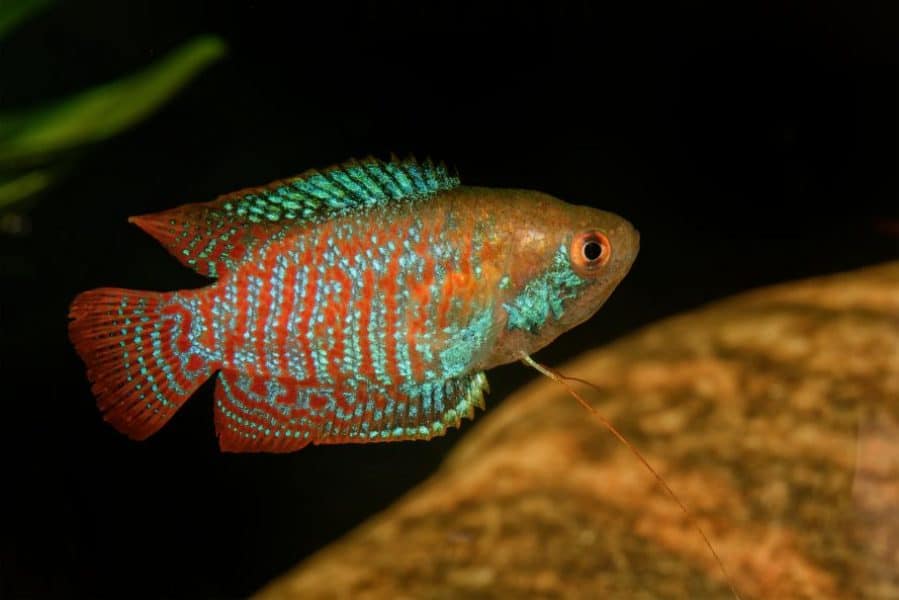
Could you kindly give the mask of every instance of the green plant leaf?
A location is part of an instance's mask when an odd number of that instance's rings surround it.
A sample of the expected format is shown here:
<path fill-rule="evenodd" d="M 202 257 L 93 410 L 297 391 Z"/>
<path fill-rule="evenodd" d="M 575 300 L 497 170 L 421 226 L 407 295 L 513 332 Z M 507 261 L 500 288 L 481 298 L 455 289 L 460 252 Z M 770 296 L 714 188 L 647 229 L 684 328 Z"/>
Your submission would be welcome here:
<path fill-rule="evenodd" d="M 58 176 L 58 172 L 52 169 L 40 169 L 0 179 L 0 210 L 42 191 L 49 187 Z"/>
<path fill-rule="evenodd" d="M 18 25 L 50 4 L 52 0 L 0 0 L 0 38 L 12 30 Z"/>
<path fill-rule="evenodd" d="M 57 154 L 77 147 L 106 139 L 133 125 L 151 113 L 193 78 L 195 74 L 224 55 L 227 47 L 219 37 L 203 36 L 186 43 L 143 71 L 77 94 L 51 105 L 10 114 L 0 114 L 0 167 L 13 167 L 43 162 Z"/>

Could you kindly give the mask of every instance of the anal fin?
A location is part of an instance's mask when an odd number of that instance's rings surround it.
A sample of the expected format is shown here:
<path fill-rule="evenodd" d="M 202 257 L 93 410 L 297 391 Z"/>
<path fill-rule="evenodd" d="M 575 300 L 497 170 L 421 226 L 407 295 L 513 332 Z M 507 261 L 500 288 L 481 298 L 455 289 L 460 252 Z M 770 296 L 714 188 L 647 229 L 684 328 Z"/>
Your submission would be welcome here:
<path fill-rule="evenodd" d="M 344 386 L 321 387 L 291 380 L 255 378 L 232 371 L 221 371 L 218 377 L 215 394 L 215 422 L 221 450 L 237 452 L 291 452 L 310 444 L 365 443 L 427 439 L 445 434 L 448 428 L 459 425 L 463 417 L 473 418 L 475 406 L 484 408 L 484 394 L 488 389 L 486 377 L 482 372 L 445 381 L 410 386 L 409 390 L 385 389 L 365 384 L 352 388 Z"/>

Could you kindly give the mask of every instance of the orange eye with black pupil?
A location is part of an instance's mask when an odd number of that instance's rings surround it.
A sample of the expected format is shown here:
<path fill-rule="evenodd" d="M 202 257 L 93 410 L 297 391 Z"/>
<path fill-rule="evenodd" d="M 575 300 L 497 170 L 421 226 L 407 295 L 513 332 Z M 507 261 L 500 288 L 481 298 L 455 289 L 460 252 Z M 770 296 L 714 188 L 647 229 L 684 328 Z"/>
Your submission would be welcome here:
<path fill-rule="evenodd" d="M 588 231 L 575 236 L 572 241 L 570 249 L 570 258 L 573 266 L 580 275 L 594 275 L 611 259 L 611 245 L 607 237 L 599 231 Z"/>

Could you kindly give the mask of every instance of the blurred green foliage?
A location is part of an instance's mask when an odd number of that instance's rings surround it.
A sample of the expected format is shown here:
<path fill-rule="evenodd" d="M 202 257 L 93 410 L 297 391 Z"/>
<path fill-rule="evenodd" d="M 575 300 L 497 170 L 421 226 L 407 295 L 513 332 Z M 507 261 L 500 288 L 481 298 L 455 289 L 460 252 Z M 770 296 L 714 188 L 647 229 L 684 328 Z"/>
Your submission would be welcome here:
<path fill-rule="evenodd" d="M 3 0 L 0 4 L 0 38 L 13 29 L 21 22 L 50 4 L 51 0 Z"/>
<path fill-rule="evenodd" d="M 200 71 L 223 56 L 227 47 L 219 37 L 201 36 L 182 45 L 148 67 L 136 73 L 41 106 L 18 111 L 0 112 L 0 211 L 48 188 L 66 171 L 73 153 L 79 149 L 117 134 L 148 116 L 185 85 Z M 49 4 L 49 0 L 0 0 L 0 38 L 18 24 Z"/>

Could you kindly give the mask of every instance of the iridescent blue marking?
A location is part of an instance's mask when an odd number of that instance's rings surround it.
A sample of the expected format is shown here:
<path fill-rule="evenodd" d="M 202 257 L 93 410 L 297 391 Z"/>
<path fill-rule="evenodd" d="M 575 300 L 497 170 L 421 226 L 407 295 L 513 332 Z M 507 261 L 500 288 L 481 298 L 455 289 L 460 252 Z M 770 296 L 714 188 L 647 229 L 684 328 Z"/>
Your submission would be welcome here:
<path fill-rule="evenodd" d="M 306 300 L 306 284 L 310 275 L 310 268 L 306 265 L 301 265 L 298 269 L 296 280 L 294 284 L 294 304 L 289 321 L 287 338 L 288 342 L 288 366 L 291 376 L 297 380 L 305 380 L 309 375 L 305 370 L 306 350 L 310 346 L 299 339 L 303 327 L 302 318 L 302 313 Z"/>
<path fill-rule="evenodd" d="M 368 331 L 371 360 L 376 378 L 379 383 L 389 387 L 393 383 L 387 372 L 387 359 L 385 351 L 386 345 L 386 306 L 379 294 L 373 294 L 371 305 Z"/>
<path fill-rule="evenodd" d="M 318 351 L 320 340 L 316 340 L 315 331 L 315 324 L 323 320 L 321 313 L 326 285 L 324 278 L 325 272 L 325 264 L 319 263 L 315 268 L 315 276 L 318 284 L 315 287 L 315 294 L 312 300 L 312 309 L 309 322 L 303 325 L 306 329 L 307 349 L 313 360 L 313 378 L 319 381 L 324 381 L 327 376 L 327 359 L 323 362 L 320 360 Z"/>
<path fill-rule="evenodd" d="M 227 201 L 221 204 L 221 211 L 255 223 L 300 219 L 315 222 L 321 222 L 355 211 L 384 205 L 396 201 L 417 201 L 459 185 L 458 177 L 450 175 L 444 165 L 435 165 L 429 160 L 419 163 L 414 159 L 383 161 L 371 158 L 361 161 L 352 161 L 322 172 L 312 171 L 274 187 L 257 189 L 242 196 L 229 196 Z M 215 245 L 204 248 L 203 253 L 209 254 Z"/>
<path fill-rule="evenodd" d="M 258 334 L 256 324 L 258 316 L 260 298 L 264 282 L 261 278 L 254 275 L 248 276 L 246 306 L 246 328 L 243 335 L 243 344 L 235 352 L 235 365 L 238 370 L 248 372 L 256 372 L 255 364 L 264 357 L 257 356 L 256 342 Z"/>
<path fill-rule="evenodd" d="M 213 340 L 216 348 L 223 348 L 225 341 L 225 333 L 224 320 L 230 313 L 229 308 L 226 303 L 224 297 L 220 295 L 215 295 L 213 299 L 213 305 L 211 309 L 212 317 Z"/>
<path fill-rule="evenodd" d="M 573 271 L 569 260 L 567 245 L 562 245 L 558 249 L 549 268 L 526 284 L 519 294 L 510 303 L 504 303 L 503 308 L 508 312 L 507 329 L 519 329 L 536 334 L 550 316 L 557 320 L 563 316 L 565 302 L 577 296 L 578 288 L 587 283 Z"/>
<path fill-rule="evenodd" d="M 165 374 L 170 387 L 175 393 L 179 395 L 187 393 L 177 382 L 171 373 L 171 368 L 162 353 L 168 351 L 177 357 L 179 364 L 184 364 L 184 359 L 174 347 L 166 349 L 161 348 L 161 344 L 157 340 L 155 347 L 160 350 L 160 354 L 154 354 L 154 359 L 158 368 Z M 177 314 L 169 316 L 159 319 L 158 326 L 160 330 L 165 329 L 170 333 L 172 340 L 177 339 L 183 334 L 184 324 L 182 314 Z M 139 337 L 134 339 L 137 344 L 138 362 L 143 363 L 142 354 L 142 348 Z M 161 400 L 162 405 L 167 406 L 169 402 Z M 151 375 L 148 380 L 152 384 L 154 380 Z M 161 395 L 157 394 L 157 399 L 161 399 Z"/>
<path fill-rule="evenodd" d="M 206 362 L 217 362 L 221 360 L 220 346 L 213 348 L 208 348 L 200 342 L 204 337 L 209 328 L 215 326 L 208 323 L 200 307 L 200 299 L 194 295 L 186 298 L 176 296 L 176 300 L 191 316 L 191 329 L 188 333 L 189 350 L 185 353 L 176 352 L 185 374 L 189 375 L 187 379 L 193 379 L 197 374 L 188 372 L 187 365 L 191 356 L 197 355 Z"/>
<path fill-rule="evenodd" d="M 279 254 L 276 258 L 275 266 L 269 282 L 269 288 L 271 292 L 271 301 L 263 333 L 266 352 L 265 360 L 268 372 L 275 375 L 281 375 L 280 362 L 280 353 L 282 349 L 278 347 L 278 335 L 277 326 L 280 321 L 282 311 L 286 309 L 284 296 L 287 265 L 287 255 Z"/>
<path fill-rule="evenodd" d="M 237 326 L 238 310 L 237 312 L 238 300 L 238 290 L 236 282 L 232 276 L 231 280 L 225 288 L 224 295 L 225 299 L 225 303 L 228 309 L 226 329 L 230 333 L 235 331 Z"/>
<path fill-rule="evenodd" d="M 355 384 L 355 377 L 361 366 L 361 348 L 358 331 L 361 314 L 355 308 L 355 304 L 352 300 L 347 308 L 343 323 L 342 333 L 344 344 L 342 357 L 335 357 L 341 370 L 351 383 Z M 361 292 L 361 278 L 358 269 L 345 257 L 340 258 L 340 267 L 347 276 L 350 282 L 350 297 L 355 300 Z"/>
<path fill-rule="evenodd" d="M 440 353 L 440 359 L 443 378 L 452 378 L 460 376 L 469 370 L 474 358 L 486 349 L 488 340 L 492 337 L 493 321 L 493 310 L 489 307 L 474 314 L 469 322 L 461 327 L 454 326 L 448 327 L 446 331 L 449 335 L 446 346 Z"/>

